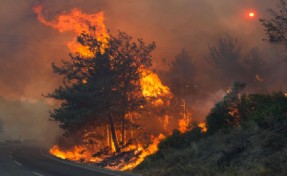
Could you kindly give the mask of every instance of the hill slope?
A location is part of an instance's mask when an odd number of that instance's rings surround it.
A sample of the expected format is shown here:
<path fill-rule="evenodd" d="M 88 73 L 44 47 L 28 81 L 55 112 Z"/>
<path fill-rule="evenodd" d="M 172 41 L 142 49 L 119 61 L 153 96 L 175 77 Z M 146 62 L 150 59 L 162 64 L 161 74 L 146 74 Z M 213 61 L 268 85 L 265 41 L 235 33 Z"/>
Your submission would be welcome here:
<path fill-rule="evenodd" d="M 175 131 L 173 135 L 168 138 L 160 144 L 159 150 L 156 154 L 149 157 L 140 165 L 134 171 L 140 173 L 146 176 L 164 176 L 217 175 L 287 175 L 287 99 L 282 92 L 269 95 L 263 94 L 244 95 L 240 97 L 236 103 L 232 103 L 233 107 L 241 108 L 238 112 L 239 121 L 236 123 L 230 123 L 230 121 L 220 121 L 220 128 L 204 133 L 200 133 L 200 129 L 195 128 L 185 134 L 181 134 Z M 216 113 L 219 107 L 223 107 L 217 105 L 223 102 L 217 104 L 208 116 L 209 119 L 221 117 L 225 117 L 224 114 Z M 215 121 L 209 120 L 206 125 L 212 126 Z M 228 109 L 229 105 L 224 107 Z"/>

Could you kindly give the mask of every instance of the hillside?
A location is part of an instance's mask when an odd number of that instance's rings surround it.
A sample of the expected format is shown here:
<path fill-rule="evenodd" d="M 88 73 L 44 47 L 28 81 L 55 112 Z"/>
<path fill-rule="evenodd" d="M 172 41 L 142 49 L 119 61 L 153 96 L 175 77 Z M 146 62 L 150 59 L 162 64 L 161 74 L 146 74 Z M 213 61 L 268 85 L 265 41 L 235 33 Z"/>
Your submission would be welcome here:
<path fill-rule="evenodd" d="M 155 154 L 149 157 L 140 165 L 134 171 L 146 176 L 164 176 L 207 175 L 287 175 L 287 98 L 283 93 L 263 94 L 240 95 L 239 92 L 232 92 L 220 102 L 212 109 L 206 120 L 209 128 L 207 133 L 202 133 L 200 128 L 196 128 L 182 135 L 177 131 L 159 145 L 159 151 Z M 232 121 L 231 118 L 237 119 Z"/>

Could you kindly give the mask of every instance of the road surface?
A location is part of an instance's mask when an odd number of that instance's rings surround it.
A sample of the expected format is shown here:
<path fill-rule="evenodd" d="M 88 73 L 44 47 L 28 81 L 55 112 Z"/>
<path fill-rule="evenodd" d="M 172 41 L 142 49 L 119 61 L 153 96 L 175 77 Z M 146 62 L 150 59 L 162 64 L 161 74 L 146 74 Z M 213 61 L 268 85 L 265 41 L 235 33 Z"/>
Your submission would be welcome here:
<path fill-rule="evenodd" d="M 0 145 L 0 176 L 133 176 L 133 174 L 118 172 L 113 171 L 105 169 L 79 164 L 69 161 L 63 160 L 53 157 L 48 154 L 44 150 L 39 147 L 34 147 L 30 145 L 12 145 Z"/>

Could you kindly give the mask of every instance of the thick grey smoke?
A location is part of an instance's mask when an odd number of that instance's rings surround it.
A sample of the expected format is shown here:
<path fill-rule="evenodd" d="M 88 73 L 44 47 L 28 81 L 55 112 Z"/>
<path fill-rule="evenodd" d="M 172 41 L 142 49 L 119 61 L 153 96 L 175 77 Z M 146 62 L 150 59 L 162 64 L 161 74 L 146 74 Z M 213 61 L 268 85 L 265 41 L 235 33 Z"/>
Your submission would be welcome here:
<path fill-rule="evenodd" d="M 213 69 L 207 59 L 209 52 L 209 46 L 217 46 L 216 41 L 227 34 L 237 39 L 244 57 L 248 57 L 251 48 L 257 47 L 260 55 L 269 67 L 268 78 L 270 82 L 264 87 L 269 90 L 283 88 L 282 76 L 286 74 L 286 65 L 282 64 L 283 51 L 261 40 L 265 37 L 263 28 L 259 23 L 258 18 L 268 17 L 267 8 L 276 8 L 277 1 L 247 0 L 142 0 L 51 0 L 43 0 L 39 1 L 33 0 L 20 1 L 14 0 L 1 0 L 0 13 L 0 90 L 0 95 L 5 99 L 16 101 L 22 100 L 22 103 L 15 103 L 12 107 L 23 106 L 23 100 L 33 101 L 42 99 L 41 94 L 50 92 L 60 84 L 60 78 L 52 73 L 51 63 L 68 57 L 67 41 L 71 40 L 72 33 L 61 33 L 40 23 L 32 10 L 34 3 L 42 3 L 49 12 L 47 17 L 51 19 L 64 11 L 68 12 L 75 7 L 86 13 L 95 13 L 101 10 L 104 11 L 108 28 L 113 32 L 120 30 L 126 32 L 135 38 L 142 38 L 148 42 L 155 41 L 158 47 L 154 54 L 154 61 L 155 69 L 159 71 L 167 83 L 168 79 L 164 73 L 169 69 L 168 65 L 182 49 L 186 48 L 196 68 L 196 74 L 190 76 L 195 80 L 198 87 L 197 93 L 203 96 L 193 97 L 193 107 L 194 111 L 198 107 L 205 107 L 203 112 L 224 94 L 226 87 L 232 81 L 210 79 Z M 256 10 L 256 19 L 251 20 L 246 17 L 246 13 L 252 9 Z M 48 109 L 40 108 L 34 112 L 43 113 L 40 118 L 48 118 Z M 21 117 L 12 114 L 8 119 L 18 119 Z M 228 69 L 230 65 L 225 65 L 222 69 Z M 13 113 L 13 107 L 9 108 Z M 165 60 L 167 64 L 162 61 Z"/>

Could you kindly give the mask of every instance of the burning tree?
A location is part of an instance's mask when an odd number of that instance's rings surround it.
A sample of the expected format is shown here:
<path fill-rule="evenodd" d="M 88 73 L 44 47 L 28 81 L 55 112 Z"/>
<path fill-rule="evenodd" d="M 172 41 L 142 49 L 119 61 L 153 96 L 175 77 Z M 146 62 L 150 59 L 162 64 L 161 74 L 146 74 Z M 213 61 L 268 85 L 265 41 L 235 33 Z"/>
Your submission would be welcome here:
<path fill-rule="evenodd" d="M 78 54 L 70 56 L 70 60 L 62 62 L 63 66 L 57 66 L 53 63 L 53 69 L 55 73 L 64 76 L 64 86 L 61 86 L 47 97 L 63 101 L 62 106 L 51 113 L 51 117 L 55 120 L 60 122 L 62 128 L 69 134 L 77 133 L 86 134 L 87 131 L 94 131 L 94 129 L 109 125 L 113 146 L 118 153 L 120 149 L 116 133 L 115 124 L 121 123 L 121 145 L 125 146 L 125 134 L 126 124 L 132 124 L 132 122 L 124 116 L 129 113 L 136 110 L 143 106 L 145 102 L 140 83 L 141 75 L 143 71 L 149 69 L 151 65 L 151 53 L 155 47 L 154 43 L 146 45 L 141 39 L 136 42 L 132 42 L 132 38 L 125 33 L 119 32 L 118 36 L 111 36 L 106 44 L 100 41 L 95 37 L 96 28 L 91 28 L 89 33 L 82 33 L 78 40 L 83 46 L 88 47 L 89 51 L 93 54 L 93 57 L 85 58 Z"/>
<path fill-rule="evenodd" d="M 120 32 L 115 37 L 108 32 L 103 22 L 105 13 L 87 14 L 83 13 L 78 9 L 62 13 L 52 20 L 47 20 L 45 16 L 47 11 L 43 6 L 37 5 L 33 8 L 40 22 L 61 32 L 73 31 L 78 37 L 67 43 L 71 52 L 69 60 L 64 60 L 60 66 L 55 64 L 52 65 L 55 73 L 63 77 L 63 85 L 46 96 L 61 101 L 62 105 L 51 112 L 51 119 L 59 122 L 65 132 L 65 136 L 58 144 L 51 148 L 50 153 L 64 159 L 96 163 L 101 166 L 116 169 L 126 170 L 134 168 L 148 156 L 156 152 L 159 142 L 178 125 L 171 120 L 178 121 L 170 112 L 172 94 L 167 86 L 163 85 L 159 77 L 152 69 L 151 53 L 155 48 L 155 43 L 147 44 L 141 39 L 135 41 L 125 33 Z"/>

